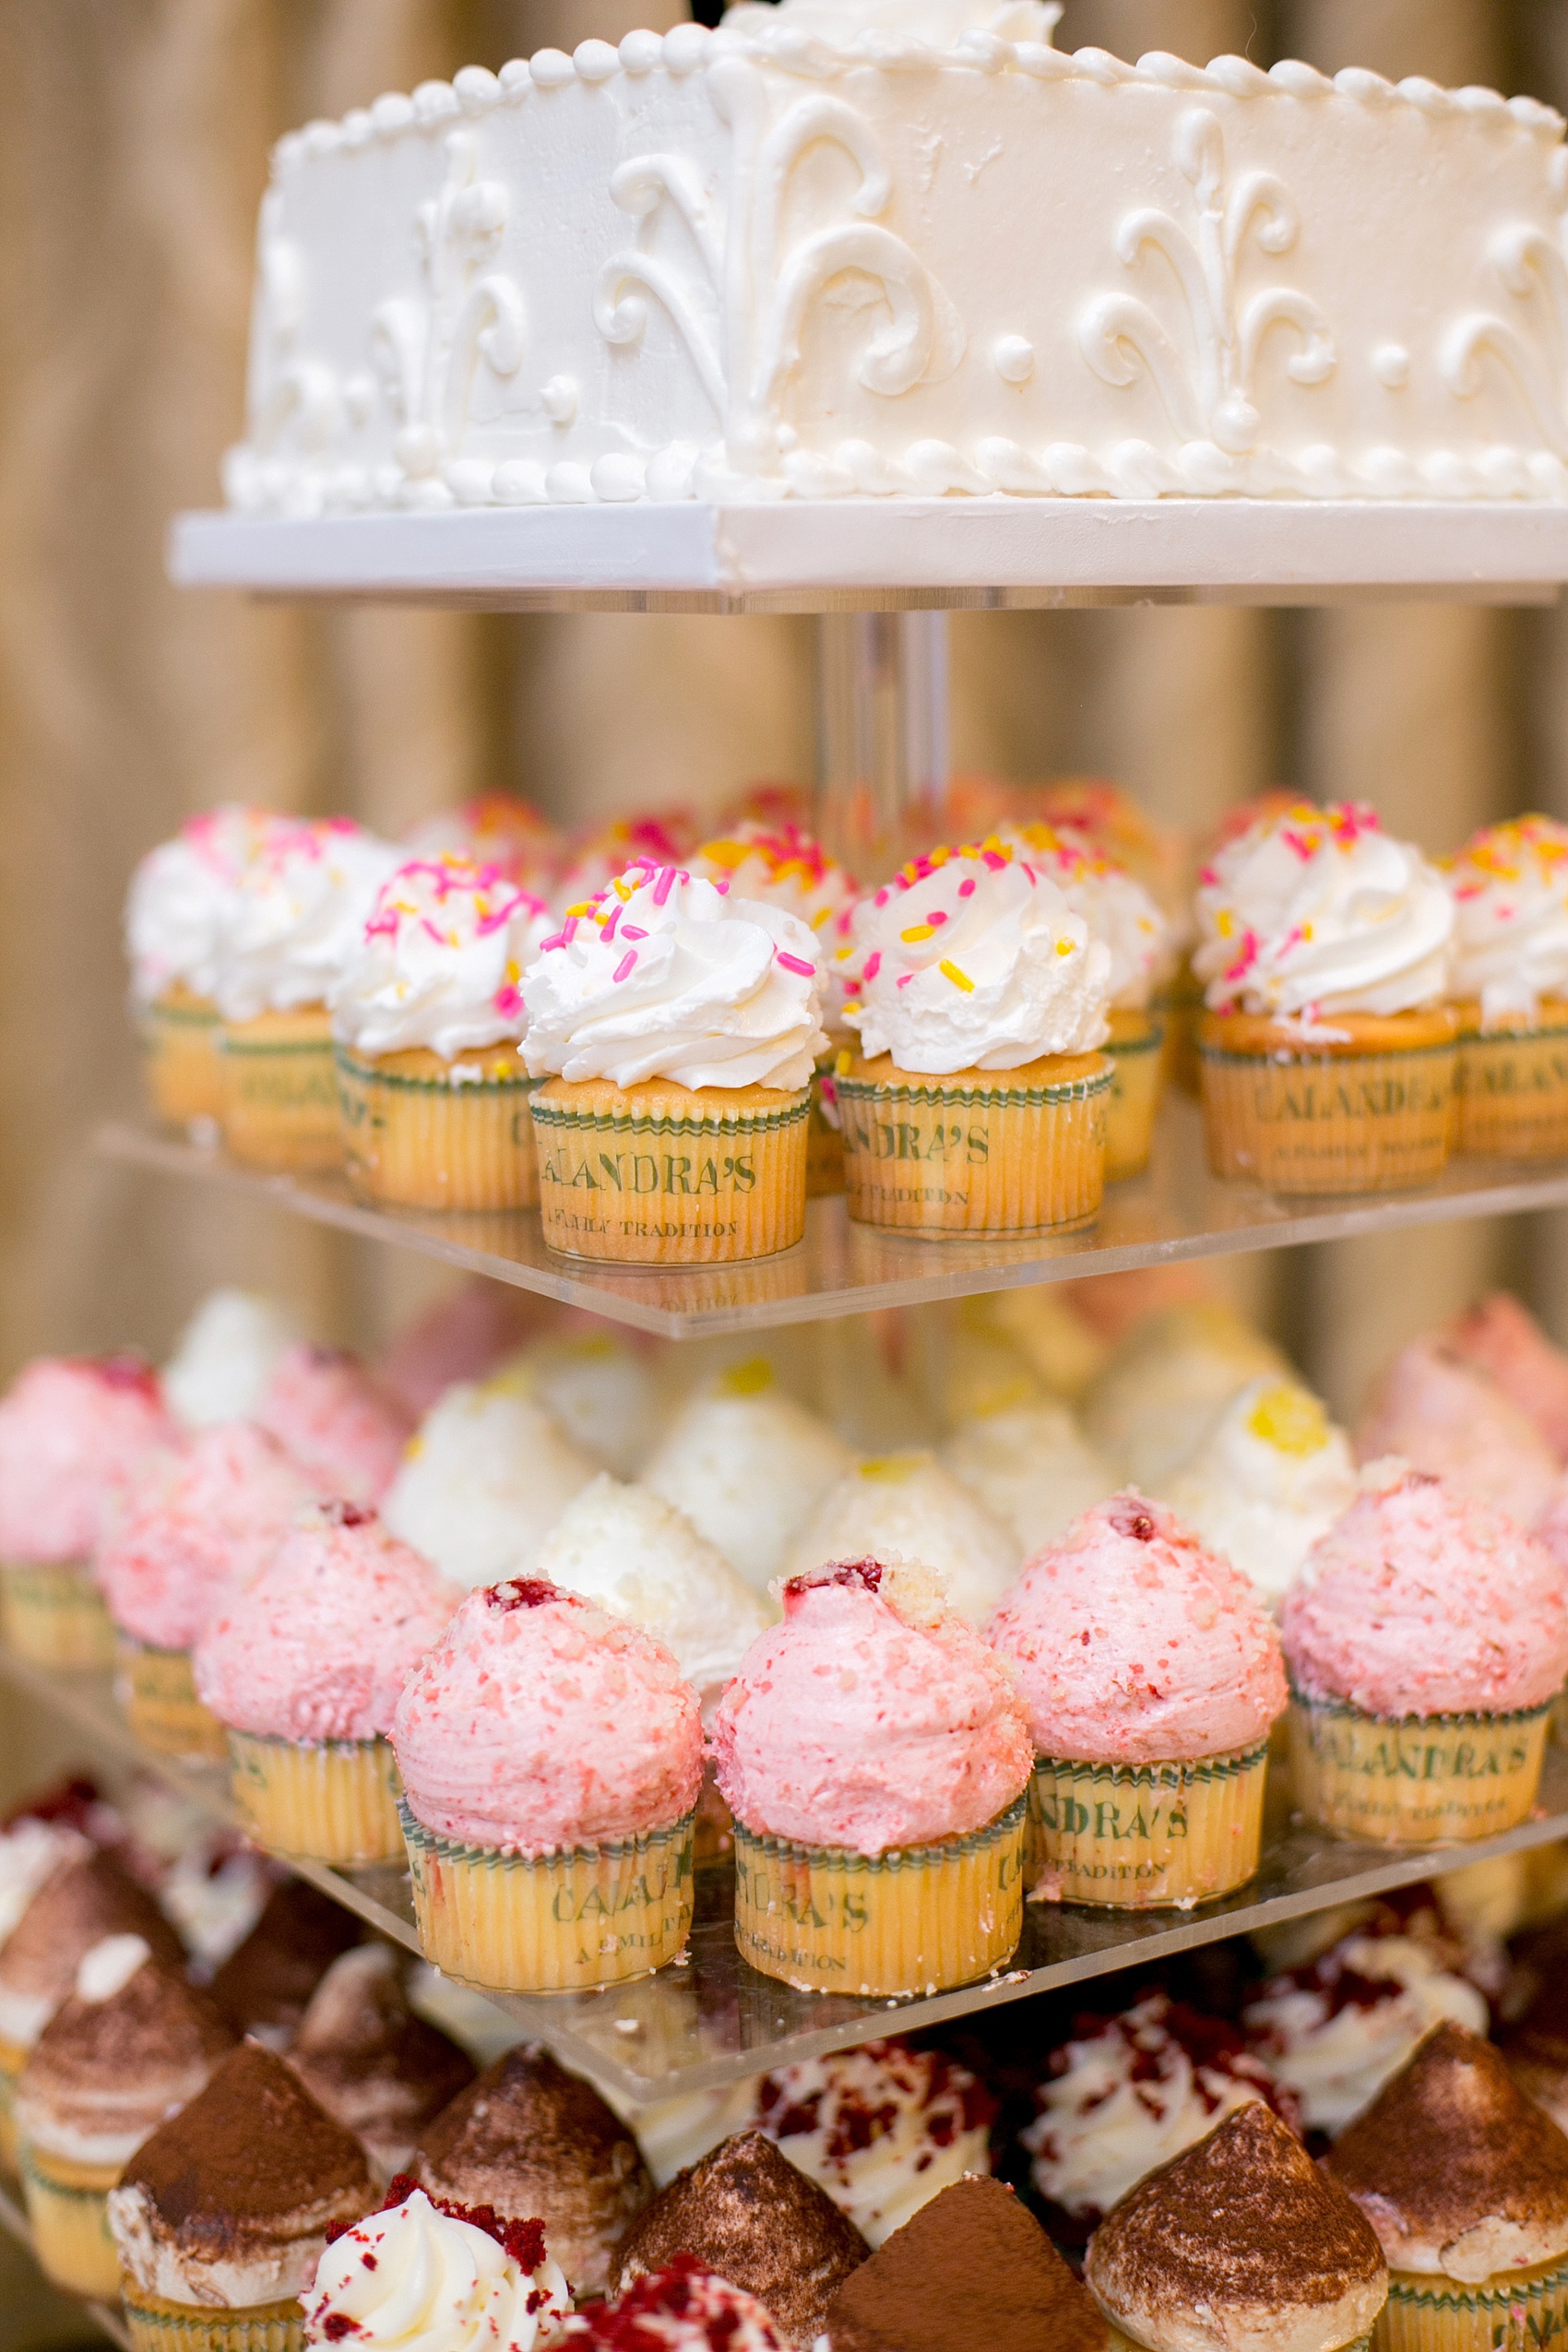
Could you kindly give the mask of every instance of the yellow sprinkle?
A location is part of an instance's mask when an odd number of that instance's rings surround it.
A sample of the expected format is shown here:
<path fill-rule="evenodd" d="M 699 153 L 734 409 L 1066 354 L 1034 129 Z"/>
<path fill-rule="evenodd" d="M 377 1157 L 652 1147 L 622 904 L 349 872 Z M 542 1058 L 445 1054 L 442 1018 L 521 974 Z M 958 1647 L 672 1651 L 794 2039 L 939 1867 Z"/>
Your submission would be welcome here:
<path fill-rule="evenodd" d="M 506 966 L 506 977 L 508 983 L 515 986 L 519 980 L 521 976 L 519 964 L 514 960 L 509 960 Z"/>
<path fill-rule="evenodd" d="M 903 942 L 910 944 L 921 943 L 930 939 L 935 935 L 935 925 L 922 924 L 910 927 L 901 932 L 900 937 Z"/>
<path fill-rule="evenodd" d="M 847 1015 L 859 1013 L 862 1009 L 861 1001 L 858 1000 L 846 1001 L 842 1008 L 843 1012 Z"/>
<path fill-rule="evenodd" d="M 774 1384 L 773 1370 L 766 1359 L 758 1357 L 731 1367 L 720 1376 L 719 1385 L 721 1392 L 735 1396 L 755 1396 L 766 1392 Z"/>
<path fill-rule="evenodd" d="M 1074 944 L 1069 938 L 1059 938 L 1055 944 L 1057 956 L 1064 957 L 1070 956 L 1075 952 Z"/>
<path fill-rule="evenodd" d="M 634 888 L 620 878 L 614 880 L 614 887 L 623 903 L 627 903 L 634 895 Z"/>
<path fill-rule="evenodd" d="M 851 1049 L 841 1049 L 836 1057 L 835 1069 L 837 1075 L 842 1076 L 849 1075 L 853 1065 L 854 1057 Z"/>
<path fill-rule="evenodd" d="M 1228 939 L 1233 935 L 1234 928 L 1234 921 L 1229 909 L 1221 909 L 1217 911 L 1215 920 L 1217 932 L 1221 939 Z"/>
<path fill-rule="evenodd" d="M 591 902 L 586 901 L 580 904 L 570 907 L 566 911 L 568 919 L 574 918 L 582 919 L 594 914 L 596 910 Z"/>
<path fill-rule="evenodd" d="M 819 930 L 830 921 L 833 911 L 830 907 L 825 907 L 817 914 L 811 918 L 811 927 L 814 930 Z"/>
<path fill-rule="evenodd" d="M 942 960 L 938 970 L 955 985 L 966 992 L 973 992 L 975 984 L 957 966 L 949 960 Z"/>
<path fill-rule="evenodd" d="M 949 860 L 951 852 L 947 847 L 938 847 L 930 853 L 930 863 L 934 868 L 939 868 L 944 865 Z"/>
<path fill-rule="evenodd" d="M 854 954 L 853 946 L 846 945 L 835 951 L 835 960 L 847 960 Z"/>
<path fill-rule="evenodd" d="M 699 855 L 710 862 L 732 870 L 743 862 L 749 852 L 749 845 L 743 842 L 725 839 L 706 844 Z"/>

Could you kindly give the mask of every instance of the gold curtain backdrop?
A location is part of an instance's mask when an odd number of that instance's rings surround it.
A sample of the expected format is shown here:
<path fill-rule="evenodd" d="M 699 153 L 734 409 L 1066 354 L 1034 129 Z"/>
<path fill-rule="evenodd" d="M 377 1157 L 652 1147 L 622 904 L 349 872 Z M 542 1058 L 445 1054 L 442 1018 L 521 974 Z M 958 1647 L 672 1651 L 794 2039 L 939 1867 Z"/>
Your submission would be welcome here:
<path fill-rule="evenodd" d="M 0 1376 L 30 1352 L 135 1339 L 160 1349 L 207 1286 L 236 1278 L 281 1289 L 327 1330 L 371 1339 L 438 1278 L 418 1263 L 93 1160 L 83 1146 L 95 1120 L 137 1101 L 119 942 L 120 900 L 134 860 L 194 810 L 228 795 L 354 814 L 385 831 L 485 785 L 514 784 L 562 818 L 676 799 L 707 803 L 753 775 L 809 775 L 811 635 L 808 622 L 596 616 L 507 618 L 355 608 L 305 611 L 172 591 L 161 576 L 162 535 L 172 510 L 216 502 L 220 452 L 240 433 L 255 218 L 271 138 L 289 125 L 458 68 L 683 16 L 684 0 L 6 0 L 0 17 L 0 721 L 6 852 L 0 873 Z M 1529 804 L 1568 810 L 1568 640 L 1561 615 L 1383 605 L 1302 614 L 1196 609 L 955 619 L 955 766 L 1025 778 L 1086 768 L 1120 777 L 1164 820 L 1202 825 L 1231 800 L 1284 778 L 1321 796 L 1362 795 L 1437 851 L 1479 822 Z M 1568 98 L 1568 0 L 1069 0 L 1059 44 L 1307 59 Z M 1568 1220 L 1507 1226 L 1439 1229 L 1234 1265 L 1240 1291 L 1269 1314 L 1341 1412 L 1401 1338 L 1503 1274 L 1568 1338 Z"/>

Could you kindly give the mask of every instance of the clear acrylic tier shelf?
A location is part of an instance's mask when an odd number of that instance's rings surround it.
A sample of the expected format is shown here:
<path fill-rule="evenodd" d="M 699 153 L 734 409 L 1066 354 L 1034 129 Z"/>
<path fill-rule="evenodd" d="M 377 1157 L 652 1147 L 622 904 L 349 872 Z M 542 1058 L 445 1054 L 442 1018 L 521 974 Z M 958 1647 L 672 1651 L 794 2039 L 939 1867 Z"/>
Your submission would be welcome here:
<path fill-rule="evenodd" d="M 1034 1901 L 1026 1904 L 1024 1934 L 1010 1968 L 959 1990 L 900 2001 L 803 1993 L 757 1973 L 739 1956 L 731 1931 L 731 1874 L 722 1866 L 698 1871 L 696 1916 L 686 1963 L 603 1991 L 533 1997 L 489 1994 L 493 2005 L 628 2108 L 726 2085 L 769 2068 L 856 2044 L 885 2032 L 930 2026 L 1038 1993 L 1078 1985 L 1136 1962 L 1153 1963 L 1211 1942 L 1312 1914 L 1476 1862 L 1568 1838 L 1568 1752 L 1550 1746 L 1537 1815 L 1509 1834 L 1461 1847 L 1394 1850 L 1336 1840 L 1291 1817 L 1282 1775 L 1271 1774 L 1262 1864 L 1255 1881 L 1234 1895 L 1184 1911 L 1118 1912 Z M 42 1669 L 0 1647 L 0 1675 L 72 1726 L 95 1759 L 141 1766 L 186 1794 L 211 1819 L 234 1823 L 224 1769 L 158 1758 L 137 1742 L 114 1702 L 110 1674 L 68 1674 Z M 296 1863 L 300 1874 L 400 1944 L 418 1951 L 408 1873 L 394 1867 L 349 1873 Z"/>
<path fill-rule="evenodd" d="M 95 1138 L 101 1153 L 153 1170 L 226 1186 L 244 1197 L 500 1279 L 666 1338 L 767 1328 L 1150 1265 L 1330 1241 L 1399 1226 L 1445 1223 L 1568 1205 L 1568 1160 L 1529 1164 L 1457 1158 L 1437 1183 L 1412 1194 L 1322 1201 L 1282 1201 L 1249 1184 L 1212 1178 L 1206 1166 L 1199 1113 L 1181 1099 L 1166 1106 L 1147 1175 L 1111 1188 L 1094 1228 L 1052 1241 L 921 1241 L 883 1233 L 849 1219 L 842 1196 L 810 1203 L 805 1241 L 790 1252 L 745 1265 L 699 1270 L 612 1268 L 563 1257 L 545 1249 L 538 1212 L 445 1215 L 380 1209 L 357 1201 L 340 1176 L 272 1177 L 238 1167 L 220 1152 L 129 1123 L 106 1124 Z"/>
<path fill-rule="evenodd" d="M 1568 574 L 1568 506 L 1513 502 L 1043 498 L 993 497 L 729 504 L 569 505 L 289 517 L 201 511 L 175 518 L 167 552 L 170 576 L 180 587 L 240 588 L 275 597 L 362 598 L 502 610 L 839 611 L 911 607 L 988 609 L 1182 601 L 1304 605 L 1379 597 L 1444 599 L 1513 605 L 1552 601 Z"/>

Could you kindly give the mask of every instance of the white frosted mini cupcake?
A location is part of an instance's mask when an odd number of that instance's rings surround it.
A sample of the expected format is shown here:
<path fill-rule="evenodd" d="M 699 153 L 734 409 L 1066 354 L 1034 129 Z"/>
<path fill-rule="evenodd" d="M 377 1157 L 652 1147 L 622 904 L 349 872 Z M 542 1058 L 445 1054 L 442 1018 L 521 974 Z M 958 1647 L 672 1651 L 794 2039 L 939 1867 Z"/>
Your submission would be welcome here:
<path fill-rule="evenodd" d="M 963 1423 L 941 1449 L 941 1464 L 1010 1530 L 1022 1558 L 1062 1533 L 1077 1516 L 1113 1492 L 1119 1480 L 1083 1433 L 1069 1408 L 1051 1400 L 977 1413 Z"/>
<path fill-rule="evenodd" d="M 1460 1016 L 1457 1149 L 1514 1158 L 1555 1157 L 1568 1151 L 1568 826 L 1540 814 L 1478 831 L 1444 869 L 1456 908 L 1453 988 Z"/>
<path fill-rule="evenodd" d="M 131 969 L 132 1005 L 143 1050 L 146 1080 L 153 1110 L 168 1124 L 212 1134 L 223 1111 L 223 1068 L 217 1053 L 220 1017 L 216 1001 L 220 953 L 238 882 L 277 819 L 266 810 L 226 804 L 191 818 L 174 837 L 153 849 L 139 862 L 129 887 L 125 914 L 125 944 Z"/>
<path fill-rule="evenodd" d="M 982 1624 L 1019 1571 L 1021 1554 L 1014 1533 L 928 1453 L 911 1452 L 870 1459 L 847 1471 L 824 1497 L 791 1544 L 780 1572 L 787 1577 L 807 1576 L 829 1561 L 864 1557 L 919 1563 L 937 1574 L 950 1607 L 975 1626 Z"/>
<path fill-rule="evenodd" d="M 782 1391 L 766 1360 L 755 1359 L 724 1370 L 686 1401 L 642 1470 L 640 1482 L 676 1506 L 754 1589 L 766 1593 L 793 1539 L 823 1496 L 853 1466 L 853 1452 L 826 1423 Z"/>
<path fill-rule="evenodd" d="M 182 1331 L 160 1375 L 165 1401 L 176 1420 L 188 1430 L 255 1418 L 272 1374 L 285 1352 L 302 1337 L 295 1319 L 280 1303 L 265 1295 L 223 1287 L 209 1293 Z"/>
<path fill-rule="evenodd" d="M 595 1465 L 539 1406 L 505 1380 L 485 1384 L 457 1384 L 445 1390 L 411 1440 L 386 1496 L 383 1515 L 388 1529 L 428 1557 L 452 1580 L 470 1589 L 529 1569 L 545 1537 L 569 1502 L 595 1476 Z"/>

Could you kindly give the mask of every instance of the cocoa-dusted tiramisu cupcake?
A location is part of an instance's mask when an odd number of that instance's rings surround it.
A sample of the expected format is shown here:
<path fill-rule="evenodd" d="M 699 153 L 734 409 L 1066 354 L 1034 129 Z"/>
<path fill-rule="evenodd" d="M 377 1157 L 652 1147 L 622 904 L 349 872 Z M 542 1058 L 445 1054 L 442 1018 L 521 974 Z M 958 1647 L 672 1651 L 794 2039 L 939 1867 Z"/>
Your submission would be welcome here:
<path fill-rule="evenodd" d="M 357 1918 L 307 1883 L 291 1874 L 273 1889 L 252 1930 L 216 1970 L 209 1988 L 213 2000 L 236 2035 L 249 2037 L 278 2052 L 290 2048 L 318 1985 L 339 1956 L 362 1941 L 364 1931 Z"/>
<path fill-rule="evenodd" d="M 552 2253 L 576 2293 L 601 2291 L 609 2281 L 615 2246 L 652 2194 L 652 2185 L 635 2140 L 589 2083 L 564 2070 L 541 2045 L 524 2043 L 507 2051 L 458 2094 L 425 2131 L 408 2169 L 432 2195 L 464 2206 L 490 2206 L 505 2220 L 542 2221 Z"/>
<path fill-rule="evenodd" d="M 845 2280 L 870 2255 L 866 2241 L 825 2192 L 794 2168 L 762 2133 L 738 2132 L 669 2184 L 630 2226 L 617 2250 L 611 2284 L 617 2292 L 643 2275 L 663 2271 L 683 2252 L 761 2302 L 790 2346 L 810 2347 L 825 2328 L 828 2306 Z"/>
<path fill-rule="evenodd" d="M 386 2182 L 408 2168 L 420 2133 L 474 2079 L 475 2068 L 460 2047 L 440 2029 L 414 2013 L 409 2005 L 399 1960 L 388 1945 L 372 1942 L 351 1949 L 333 1963 L 312 1998 L 289 2056 L 291 2066 L 327 2113 L 359 2139 L 377 2178 Z"/>
<path fill-rule="evenodd" d="M 142 2145 L 109 2198 L 109 2223 L 118 2249 L 125 2319 L 136 2352 L 294 2352 L 303 2318 L 300 2305 L 334 2225 L 351 2224 L 373 2207 L 376 2196 L 359 2142 L 327 2116 L 282 2060 L 248 2041 L 225 2057 L 199 2097 Z"/>
<path fill-rule="evenodd" d="M 1111 2337 L 1105 2318 L 1040 2227 L 1005 2184 L 970 2176 L 943 2190 L 846 2279 L 828 2306 L 825 2330 L 830 2352 L 1105 2352 Z"/>
<path fill-rule="evenodd" d="M 1161 2352 L 1348 2352 L 1365 2346 L 1387 2296 L 1388 2274 L 1377 2236 L 1348 2196 L 1313 2164 L 1301 2143 L 1268 2108 L 1255 2100 L 1238 2109 L 1205 2139 L 1148 2176 L 1116 2206 L 1094 2235 L 1086 2262 L 1086 2281 L 1118 2334 L 1111 2340 Z"/>

